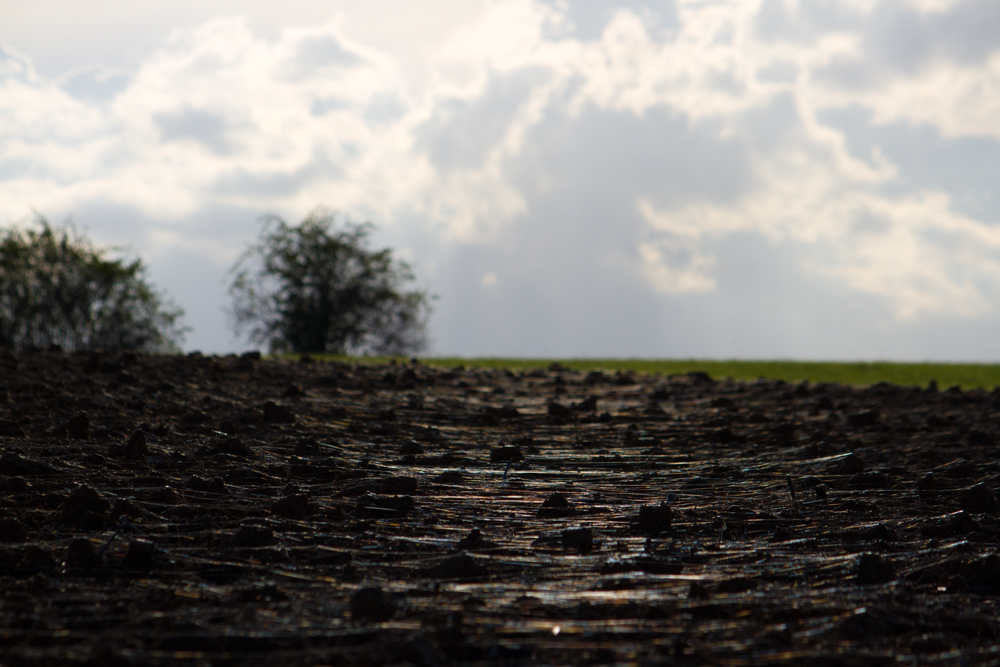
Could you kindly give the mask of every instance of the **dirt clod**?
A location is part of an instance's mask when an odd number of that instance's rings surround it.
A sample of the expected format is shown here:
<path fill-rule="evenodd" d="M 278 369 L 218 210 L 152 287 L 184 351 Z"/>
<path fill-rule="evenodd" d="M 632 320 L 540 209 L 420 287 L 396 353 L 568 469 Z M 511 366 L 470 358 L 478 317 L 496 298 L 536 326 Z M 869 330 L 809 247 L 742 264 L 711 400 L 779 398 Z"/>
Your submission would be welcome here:
<path fill-rule="evenodd" d="M 130 437 L 124 447 L 123 452 L 123 458 L 132 461 L 141 460 L 150 454 L 145 435 L 142 430 L 136 430 Z"/>
<path fill-rule="evenodd" d="M 856 573 L 858 583 L 862 585 L 872 585 L 885 583 L 896 578 L 895 568 L 879 554 L 866 553 L 861 555 L 857 562 Z"/>
<path fill-rule="evenodd" d="M 351 597 L 350 606 L 352 618 L 356 620 L 381 623 L 390 620 L 395 614 L 398 608 L 388 598 L 380 587 L 367 587 L 360 590 Z"/>

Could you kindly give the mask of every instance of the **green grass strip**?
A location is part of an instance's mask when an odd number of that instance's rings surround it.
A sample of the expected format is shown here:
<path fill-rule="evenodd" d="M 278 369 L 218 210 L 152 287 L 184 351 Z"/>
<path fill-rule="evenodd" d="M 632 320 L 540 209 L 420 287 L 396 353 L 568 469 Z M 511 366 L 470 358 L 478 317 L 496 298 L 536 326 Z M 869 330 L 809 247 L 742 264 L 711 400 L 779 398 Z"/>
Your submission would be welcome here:
<path fill-rule="evenodd" d="M 436 366 L 517 370 L 546 368 L 555 363 L 578 371 L 601 370 L 606 372 L 629 371 L 670 375 L 702 370 L 717 379 L 728 378 L 737 380 L 780 379 L 792 383 L 807 381 L 814 383 L 828 382 L 859 385 L 868 385 L 885 382 L 897 385 L 925 387 L 934 379 L 942 390 L 957 385 L 964 389 L 981 388 L 991 389 L 1000 386 L 1000 364 L 914 363 L 888 362 L 814 362 L 792 361 L 706 360 L 586 359 L 536 359 L 439 357 L 419 359 L 423 363 Z M 313 355 L 313 358 L 366 363 L 391 363 L 391 358 L 356 358 Z M 407 363 L 407 358 L 396 358 L 397 363 Z"/>

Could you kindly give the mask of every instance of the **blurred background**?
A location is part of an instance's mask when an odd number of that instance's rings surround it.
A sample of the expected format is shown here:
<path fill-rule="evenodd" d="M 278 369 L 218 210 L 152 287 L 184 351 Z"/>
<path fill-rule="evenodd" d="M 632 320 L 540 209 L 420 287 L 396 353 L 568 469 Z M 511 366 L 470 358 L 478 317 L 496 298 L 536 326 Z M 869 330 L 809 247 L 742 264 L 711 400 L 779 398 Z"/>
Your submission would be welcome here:
<path fill-rule="evenodd" d="M 151 279 L 187 311 L 187 348 L 219 353 L 247 349 L 226 324 L 228 269 L 260 230 L 259 216 L 270 212 L 296 223 L 320 204 L 377 225 L 374 241 L 414 264 L 419 284 L 439 296 L 431 322 L 432 353 L 442 355 L 658 357 L 1000 361 L 1000 4 L 993 0 L 667 0 L 644 2 L 533 0 L 314 1 L 176 0 L 169 2 L 35 0 L 0 4 L 0 225 L 25 224 L 36 211 L 57 224 L 69 218 L 97 243 L 123 245 L 149 265 Z"/>

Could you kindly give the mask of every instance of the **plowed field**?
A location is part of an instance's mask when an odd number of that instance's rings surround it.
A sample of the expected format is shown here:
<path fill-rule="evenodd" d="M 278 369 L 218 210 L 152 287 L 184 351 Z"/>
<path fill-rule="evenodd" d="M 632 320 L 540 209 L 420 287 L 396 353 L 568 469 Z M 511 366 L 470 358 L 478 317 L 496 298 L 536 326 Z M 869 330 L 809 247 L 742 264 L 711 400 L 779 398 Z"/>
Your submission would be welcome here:
<path fill-rule="evenodd" d="M 679 376 L 578 372 L 558 366 L 527 372 L 431 367 L 418 363 L 383 366 L 234 357 L 167 357 L 40 351 L 0 354 L 0 665 L 333 665 L 710 664 L 739 665 L 996 664 L 1000 659 L 1000 530 L 997 498 L 1000 395 L 983 391 L 719 381 L 698 373 Z"/>

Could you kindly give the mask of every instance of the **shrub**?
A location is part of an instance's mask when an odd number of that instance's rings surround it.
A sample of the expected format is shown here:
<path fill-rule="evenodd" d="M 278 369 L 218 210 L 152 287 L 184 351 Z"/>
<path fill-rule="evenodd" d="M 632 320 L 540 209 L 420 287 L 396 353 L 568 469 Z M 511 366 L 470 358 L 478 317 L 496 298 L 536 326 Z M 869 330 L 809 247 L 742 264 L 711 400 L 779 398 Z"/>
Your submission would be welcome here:
<path fill-rule="evenodd" d="M 177 350 L 187 329 L 178 324 L 184 312 L 147 283 L 145 267 L 140 259 L 129 261 L 108 258 L 117 249 L 96 247 L 69 224 L 54 229 L 42 216 L 36 216 L 33 227 L 9 228 L 0 232 L 0 347 L 16 348 L 57 346 L 64 349 L 123 349 L 136 351 L 161 352 Z"/>
<path fill-rule="evenodd" d="M 237 335 L 248 329 L 252 341 L 278 351 L 363 355 L 404 355 L 422 350 L 426 344 L 426 321 L 429 314 L 428 293 L 418 290 L 404 291 L 404 286 L 415 279 L 407 263 L 393 259 L 391 249 L 372 251 L 367 247 L 372 225 L 347 222 L 338 228 L 334 214 L 318 208 L 296 227 L 275 216 L 264 217 L 259 240 L 250 246 L 231 269 L 232 323 Z"/>

